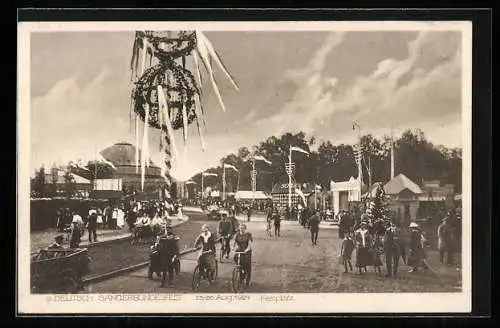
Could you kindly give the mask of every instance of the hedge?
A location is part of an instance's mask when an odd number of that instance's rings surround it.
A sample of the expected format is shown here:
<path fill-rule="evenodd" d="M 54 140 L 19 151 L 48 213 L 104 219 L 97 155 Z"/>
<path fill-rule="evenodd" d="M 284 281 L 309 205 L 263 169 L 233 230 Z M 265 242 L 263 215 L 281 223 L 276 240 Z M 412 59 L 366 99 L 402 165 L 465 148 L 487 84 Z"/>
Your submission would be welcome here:
<path fill-rule="evenodd" d="M 84 218 L 88 215 L 88 212 L 91 207 L 98 207 L 102 209 L 108 204 L 108 200 L 80 199 L 63 199 L 55 198 L 53 199 L 31 199 L 30 204 L 30 225 L 31 231 L 35 231 L 44 230 L 50 228 L 55 228 L 57 224 L 57 220 L 56 213 L 59 208 L 68 208 L 72 211 L 75 211 Z"/>

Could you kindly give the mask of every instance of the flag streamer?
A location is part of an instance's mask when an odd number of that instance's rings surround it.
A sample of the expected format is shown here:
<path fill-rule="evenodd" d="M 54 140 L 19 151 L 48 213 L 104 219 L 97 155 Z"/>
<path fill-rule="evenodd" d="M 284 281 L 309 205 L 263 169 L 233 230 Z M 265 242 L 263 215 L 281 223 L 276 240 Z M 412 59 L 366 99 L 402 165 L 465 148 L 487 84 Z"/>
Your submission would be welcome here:
<path fill-rule="evenodd" d="M 210 55 L 210 59 L 212 59 L 218 64 L 220 68 L 232 84 L 236 90 L 240 90 L 238 86 L 231 75 L 228 71 L 220 58 L 220 57 L 215 50 L 212 44 L 205 36 L 202 32 L 199 32 L 199 34 L 197 34 L 197 37 L 201 37 L 202 43 L 205 47 Z"/>
<path fill-rule="evenodd" d="M 231 75 L 213 45 L 201 31 L 137 31 L 135 37 L 132 49 L 132 57 L 130 61 L 131 76 L 135 84 L 132 94 L 132 108 L 135 113 L 136 165 L 136 172 L 141 168 L 141 186 L 144 190 L 145 170 L 149 165 L 149 127 L 160 129 L 160 138 L 159 149 L 164 152 L 165 165 L 162 169 L 165 179 L 168 179 L 171 166 L 170 158 L 175 162 L 179 156 L 174 137 L 174 130 L 183 129 L 183 139 L 186 151 L 189 124 L 196 122 L 202 149 L 205 150 L 205 145 L 202 128 L 206 123 L 204 117 L 204 109 L 200 99 L 204 80 L 201 73 L 200 62 L 204 65 L 212 88 L 224 113 L 226 109 L 215 75 L 214 65 L 218 67 L 236 90 L 240 89 Z M 144 120 L 144 129 L 142 139 L 142 153 L 139 155 L 139 135 L 140 127 L 138 118 Z M 192 56 L 193 67 L 186 68 L 186 60 L 187 56 Z M 157 100 L 151 98 L 153 89 L 157 89 Z"/>

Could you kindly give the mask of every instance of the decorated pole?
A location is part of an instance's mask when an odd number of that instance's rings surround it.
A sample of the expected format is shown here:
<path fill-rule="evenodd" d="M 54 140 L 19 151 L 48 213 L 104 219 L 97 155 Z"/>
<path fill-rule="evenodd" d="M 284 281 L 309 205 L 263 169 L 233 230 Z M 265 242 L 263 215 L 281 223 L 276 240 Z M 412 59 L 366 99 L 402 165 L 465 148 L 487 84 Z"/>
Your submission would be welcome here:
<path fill-rule="evenodd" d="M 175 140 L 175 130 L 183 130 L 183 141 L 187 142 L 187 132 L 188 126 L 196 121 L 202 149 L 205 145 L 202 134 L 202 126 L 204 126 L 204 115 L 201 101 L 202 89 L 202 78 L 200 66 L 200 62 L 204 65 L 210 81 L 221 107 L 224 113 L 226 109 L 215 79 L 212 63 L 216 64 L 238 91 L 238 86 L 227 70 L 220 57 L 207 37 L 200 31 L 136 31 L 130 66 L 134 83 L 132 94 L 132 109 L 136 118 L 136 150 L 139 142 L 139 125 L 137 117 L 144 121 L 144 128 L 140 164 L 138 150 L 136 152 L 136 172 L 141 164 L 141 186 L 144 190 L 145 168 L 149 166 L 149 152 L 148 133 L 150 127 L 160 130 L 160 148 L 164 153 L 164 160 L 162 168 L 162 174 L 169 188 L 171 183 L 170 171 L 172 164 L 178 156 Z M 186 68 L 188 58 L 192 59 L 192 70 Z"/>
<path fill-rule="evenodd" d="M 255 203 L 255 197 L 257 178 L 257 173 L 255 167 L 255 158 L 256 157 L 252 156 L 252 203 Z"/>
<path fill-rule="evenodd" d="M 222 201 L 226 200 L 225 199 L 225 179 L 226 181 L 225 174 L 225 166 L 223 161 L 222 166 L 223 173 L 222 176 Z"/>
<path fill-rule="evenodd" d="M 394 159 L 394 142 L 393 133 L 393 129 L 391 126 L 391 152 L 390 156 L 391 162 L 391 166 L 390 179 L 393 179 L 395 175 Z"/>
<path fill-rule="evenodd" d="M 292 175 L 292 146 L 291 148 L 290 146 L 288 160 L 289 158 L 288 164 L 289 168 L 288 169 L 288 207 L 291 208 L 292 199 L 291 197 L 291 193 Z"/>

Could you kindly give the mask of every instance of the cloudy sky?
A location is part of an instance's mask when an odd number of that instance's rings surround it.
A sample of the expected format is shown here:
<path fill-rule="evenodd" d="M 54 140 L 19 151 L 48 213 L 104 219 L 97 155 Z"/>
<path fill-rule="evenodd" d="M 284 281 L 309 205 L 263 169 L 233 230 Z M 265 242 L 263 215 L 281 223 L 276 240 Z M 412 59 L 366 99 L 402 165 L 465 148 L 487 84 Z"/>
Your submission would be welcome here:
<path fill-rule="evenodd" d="M 209 84 L 203 85 L 203 102 L 206 113 L 205 150 L 201 148 L 195 125 L 191 129 L 187 145 L 183 146 L 180 135 L 176 140 L 182 154 L 171 172 L 177 178 L 184 179 L 217 163 L 221 157 L 242 147 L 257 143 L 273 135 L 301 130 L 331 143 L 352 142 L 356 136 L 352 129 L 352 122 L 357 119 L 363 132 L 379 136 L 389 134 L 392 126 L 397 136 L 406 128 L 421 128 L 433 143 L 454 147 L 461 146 L 461 32 L 430 31 L 426 32 L 358 32 L 210 32 L 206 33 L 240 87 L 240 91 L 235 91 L 219 70 L 215 73 L 227 110 L 222 111 Z M 31 168 L 66 162 L 73 159 L 89 160 L 95 157 L 95 152 L 119 141 L 136 142 L 130 120 L 130 62 L 133 32 L 54 32 L 48 33 L 33 33 L 31 39 Z M 150 143 L 154 161 L 160 162 L 157 133 L 150 133 Z"/>

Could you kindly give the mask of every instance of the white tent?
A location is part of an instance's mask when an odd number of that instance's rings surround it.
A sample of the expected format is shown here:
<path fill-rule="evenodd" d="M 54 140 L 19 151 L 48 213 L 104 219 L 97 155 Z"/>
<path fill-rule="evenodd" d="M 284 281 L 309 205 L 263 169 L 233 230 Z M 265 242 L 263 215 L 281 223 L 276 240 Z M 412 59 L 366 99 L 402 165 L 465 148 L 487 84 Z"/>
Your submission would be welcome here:
<path fill-rule="evenodd" d="M 237 191 L 235 195 L 235 199 L 240 200 L 250 200 L 254 199 L 257 200 L 261 200 L 270 199 L 271 197 L 267 195 L 262 191 L 255 191 L 255 193 L 252 191 Z"/>

